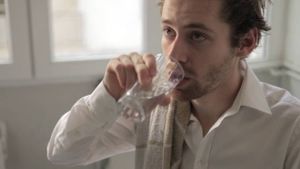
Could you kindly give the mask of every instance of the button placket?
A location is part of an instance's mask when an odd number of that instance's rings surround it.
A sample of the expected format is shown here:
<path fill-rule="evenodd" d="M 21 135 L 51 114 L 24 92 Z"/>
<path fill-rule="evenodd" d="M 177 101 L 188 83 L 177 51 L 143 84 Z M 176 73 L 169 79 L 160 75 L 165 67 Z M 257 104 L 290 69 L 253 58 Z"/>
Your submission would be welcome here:
<path fill-rule="evenodd" d="M 194 166 L 194 169 L 208 169 L 209 165 L 209 160 L 211 149 L 213 145 L 214 138 L 215 132 L 213 131 L 206 135 L 206 137 L 204 137 L 202 142 L 200 143 L 199 148 L 196 154 Z"/>

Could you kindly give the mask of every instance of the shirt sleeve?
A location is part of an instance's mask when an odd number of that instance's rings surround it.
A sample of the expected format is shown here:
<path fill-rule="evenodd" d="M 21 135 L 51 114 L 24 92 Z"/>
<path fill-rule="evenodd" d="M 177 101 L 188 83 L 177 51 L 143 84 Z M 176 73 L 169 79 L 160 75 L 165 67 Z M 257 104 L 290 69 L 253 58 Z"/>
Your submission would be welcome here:
<path fill-rule="evenodd" d="M 102 82 L 101 82 L 91 95 L 79 99 L 68 112 L 61 117 L 57 123 L 53 131 L 47 147 L 47 156 L 49 160 L 56 164 L 75 165 L 86 165 L 117 154 L 134 150 L 135 146 L 134 122 L 130 119 L 126 119 L 119 115 L 122 107 L 115 101 L 113 97 L 108 94 Z"/>
<path fill-rule="evenodd" d="M 291 136 L 288 148 L 288 150 L 285 162 L 285 169 L 299 169 L 300 167 L 300 117 L 299 115 L 294 125 L 293 132 L 292 136 Z"/>

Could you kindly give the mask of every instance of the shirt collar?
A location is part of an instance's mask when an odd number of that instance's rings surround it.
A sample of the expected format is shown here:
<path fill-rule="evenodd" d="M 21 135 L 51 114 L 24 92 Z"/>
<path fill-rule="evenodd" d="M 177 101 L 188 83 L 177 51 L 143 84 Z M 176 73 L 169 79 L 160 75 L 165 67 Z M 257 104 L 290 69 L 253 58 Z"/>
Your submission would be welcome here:
<path fill-rule="evenodd" d="M 215 123 L 210 129 L 208 132 L 209 133 L 220 125 L 225 118 L 236 114 L 240 112 L 240 109 L 242 106 L 249 107 L 263 113 L 270 114 L 272 114 L 267 102 L 267 101 L 262 88 L 260 82 L 254 73 L 248 65 L 246 61 L 242 60 L 244 61 L 241 61 L 241 67 L 244 74 L 244 78 L 240 89 L 232 105 Z"/>
<path fill-rule="evenodd" d="M 262 88 L 261 83 L 256 76 L 252 70 L 248 65 L 246 61 L 242 60 L 244 61 L 241 61 L 241 67 L 243 70 L 244 74 L 244 78 L 240 89 L 232 105 L 215 123 L 210 129 L 208 132 L 209 133 L 220 125 L 225 118 L 231 116 L 240 112 L 240 108 L 243 106 L 257 110 L 260 112 L 268 114 L 272 114 Z M 196 119 L 192 114 L 190 118 L 191 121 L 195 121 Z"/>
<path fill-rule="evenodd" d="M 232 105 L 219 119 L 216 123 L 215 125 L 218 126 L 218 124 L 222 122 L 223 119 L 227 117 L 235 114 L 239 112 L 241 106 L 249 107 L 259 111 L 263 113 L 270 114 L 272 114 L 265 95 L 260 82 L 253 71 L 245 60 L 241 60 L 241 67 L 243 70 L 244 74 L 244 78 L 240 89 Z M 191 121 L 197 121 L 196 117 L 192 115 L 190 118 Z"/>
<path fill-rule="evenodd" d="M 260 111 L 261 112 L 268 114 L 272 114 L 265 95 L 260 82 L 253 71 L 248 65 L 246 61 L 242 61 L 242 67 L 246 70 L 243 82 L 239 92 L 234 102 L 233 106 L 235 106 L 239 109 L 242 106 L 244 106 L 252 108 Z"/>

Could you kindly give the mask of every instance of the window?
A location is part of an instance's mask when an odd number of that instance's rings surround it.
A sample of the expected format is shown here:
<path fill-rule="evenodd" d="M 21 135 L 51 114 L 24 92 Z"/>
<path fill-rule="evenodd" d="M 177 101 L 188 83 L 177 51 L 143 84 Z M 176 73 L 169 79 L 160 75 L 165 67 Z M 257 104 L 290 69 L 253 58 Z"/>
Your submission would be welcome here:
<path fill-rule="evenodd" d="M 264 36 L 266 35 L 263 35 L 260 41 L 260 42 L 255 50 L 250 54 L 249 58 L 250 62 L 259 61 L 263 60 L 266 56 L 265 55 L 266 52 L 265 49 L 266 44 L 267 46 L 266 42 L 266 38 L 268 38 Z"/>
<path fill-rule="evenodd" d="M 8 49 L 8 36 L 7 38 L 8 32 L 8 28 L 6 16 L 5 11 L 4 0 L 0 0 L 0 64 L 4 64 L 9 62 L 11 61 L 11 57 L 9 56 Z"/>
<path fill-rule="evenodd" d="M 31 71 L 30 62 L 31 64 L 30 55 L 30 45 L 28 25 L 27 14 L 26 1 L 12 0 L 0 0 L 0 80 L 23 79 L 27 79 L 31 77 Z"/>
<path fill-rule="evenodd" d="M 85 60 L 90 59 L 109 58 L 114 55 L 132 51 L 141 51 L 142 45 L 142 5 L 140 0 L 133 0 L 129 2 L 122 0 L 63 0 L 51 0 L 51 17 L 52 29 L 51 33 L 53 55 L 51 60 L 56 61 Z"/>
<path fill-rule="evenodd" d="M 145 17 L 150 10 L 147 8 L 157 9 L 156 2 L 150 2 L 143 0 L 133 0 L 129 2 L 121 0 L 46 0 L 30 0 L 26 1 L 12 0 L 0 0 L 0 84 L 7 84 L 7 81 L 20 79 L 28 81 L 34 80 L 57 79 L 68 79 L 76 77 L 95 77 L 100 78 L 104 71 L 109 58 L 125 53 L 133 51 L 141 52 L 153 47 L 145 43 L 147 38 L 153 41 L 152 37 L 146 35 L 148 31 L 157 30 L 150 28 L 153 24 L 147 24 L 145 20 L 152 22 L 154 18 L 147 18 Z M 159 13 L 158 9 L 151 12 Z M 145 23 L 149 26 L 145 29 Z M 159 25 L 153 25 L 154 28 Z"/>
<path fill-rule="evenodd" d="M 267 60 L 268 54 L 268 47 L 269 39 L 268 34 L 262 33 L 262 36 L 260 42 L 257 47 L 250 55 L 248 58 L 248 60 L 251 62 L 249 63 L 262 62 L 266 60 Z M 268 24 L 268 25 L 272 24 L 270 23 L 271 17 L 271 8 L 270 4 L 267 3 L 267 5 L 264 12 L 264 17 L 265 17 Z"/>
<path fill-rule="evenodd" d="M 122 0 L 110 0 L 108 1 L 102 0 L 31 0 L 31 14 L 33 49 L 34 77 L 41 79 L 50 78 L 72 78 L 78 76 L 96 76 L 99 78 L 104 71 L 109 58 L 111 58 L 125 52 L 134 51 L 142 51 L 144 48 L 144 36 L 143 17 L 145 12 L 143 8 L 145 1 L 137 0 L 126 1 Z"/>

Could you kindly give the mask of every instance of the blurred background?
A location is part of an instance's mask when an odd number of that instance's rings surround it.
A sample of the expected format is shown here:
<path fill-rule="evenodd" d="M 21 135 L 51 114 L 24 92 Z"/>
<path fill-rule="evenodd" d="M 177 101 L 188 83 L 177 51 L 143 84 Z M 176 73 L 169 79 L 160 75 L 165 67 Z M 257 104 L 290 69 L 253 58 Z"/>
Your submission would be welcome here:
<path fill-rule="evenodd" d="M 158 1 L 136 0 L 127 1 L 121 0 L 16 0 L 0 0 L 0 149 L 0 169 L 66 169 L 70 167 L 53 165 L 46 159 L 46 146 L 53 128 L 60 116 L 70 109 L 76 100 L 92 91 L 102 78 L 108 59 L 115 57 L 122 53 L 127 53 L 132 51 L 158 53 L 160 52 L 160 36 L 161 36 Z M 265 16 L 273 30 L 264 36 L 260 45 L 248 60 L 261 80 L 286 89 L 300 99 L 300 58 L 299 45 L 300 33 L 299 0 L 274 0 L 265 12 Z M 81 167 L 75 167 L 75 169 L 134 169 L 134 153 L 126 153 L 92 165 Z"/>

